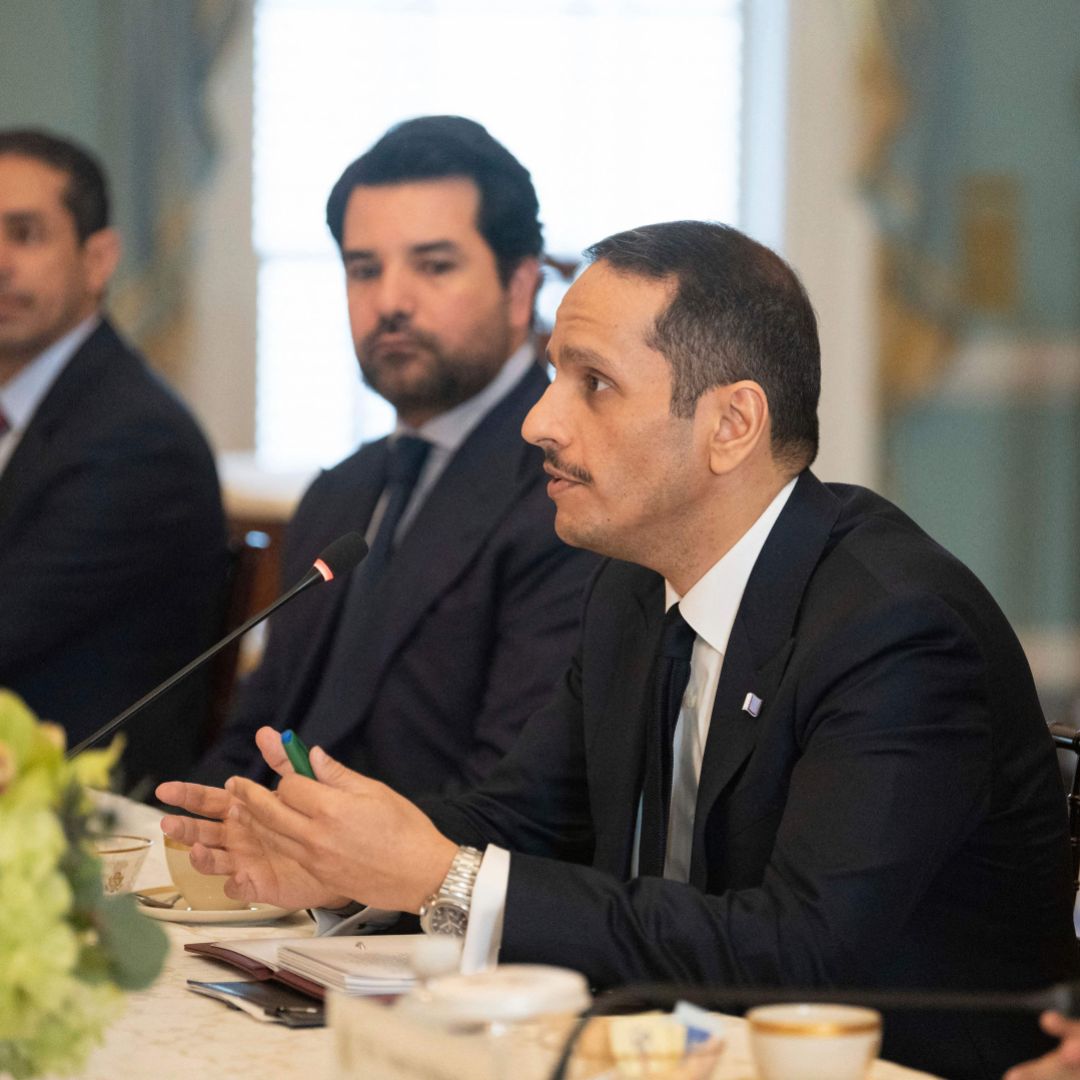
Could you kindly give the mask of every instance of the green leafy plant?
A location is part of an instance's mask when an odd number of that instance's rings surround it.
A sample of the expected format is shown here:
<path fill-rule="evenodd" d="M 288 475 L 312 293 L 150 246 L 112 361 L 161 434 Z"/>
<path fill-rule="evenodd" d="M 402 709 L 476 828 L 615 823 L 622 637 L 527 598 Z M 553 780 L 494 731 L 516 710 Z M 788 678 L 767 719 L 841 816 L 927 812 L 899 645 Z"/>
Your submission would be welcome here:
<path fill-rule="evenodd" d="M 104 833 L 109 826 L 94 809 L 88 788 L 106 788 L 109 772 L 120 755 L 119 741 L 105 750 L 84 752 L 71 761 L 64 758 L 64 732 L 57 726 L 39 721 L 16 694 L 0 689 L 0 1073 L 18 1078 L 77 1071 L 121 1006 L 123 992 L 148 986 L 161 970 L 168 944 L 161 927 L 139 915 L 131 895 L 104 896 L 99 861 L 92 851 L 91 835 Z"/>

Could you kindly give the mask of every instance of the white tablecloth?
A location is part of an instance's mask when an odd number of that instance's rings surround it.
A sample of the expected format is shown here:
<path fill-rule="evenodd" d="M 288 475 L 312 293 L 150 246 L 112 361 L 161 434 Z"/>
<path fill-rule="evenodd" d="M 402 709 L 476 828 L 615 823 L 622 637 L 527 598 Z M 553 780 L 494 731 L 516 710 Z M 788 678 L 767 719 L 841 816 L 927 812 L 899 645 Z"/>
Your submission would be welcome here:
<path fill-rule="evenodd" d="M 328 1029 L 289 1029 L 277 1024 L 264 1023 L 186 989 L 186 980 L 244 978 L 242 973 L 182 950 L 186 942 L 274 936 L 301 936 L 311 932 L 312 923 L 302 912 L 267 926 L 212 926 L 163 923 L 171 943 L 163 974 L 150 989 L 129 995 L 124 1012 L 108 1030 L 104 1043 L 93 1053 L 82 1076 L 94 1080 L 116 1080 L 122 1078 L 161 1080 L 250 1077 L 260 1080 L 322 1080 L 336 1076 L 332 1032 Z M 118 814 L 118 831 L 153 837 L 154 843 L 136 885 L 141 889 L 168 883 L 157 811 L 108 795 L 102 800 Z M 753 1080 L 756 1075 L 748 1052 L 744 1020 L 729 1018 L 728 1045 L 712 1080 Z M 876 1062 L 869 1080 L 925 1080 L 927 1075 L 884 1062 Z"/>

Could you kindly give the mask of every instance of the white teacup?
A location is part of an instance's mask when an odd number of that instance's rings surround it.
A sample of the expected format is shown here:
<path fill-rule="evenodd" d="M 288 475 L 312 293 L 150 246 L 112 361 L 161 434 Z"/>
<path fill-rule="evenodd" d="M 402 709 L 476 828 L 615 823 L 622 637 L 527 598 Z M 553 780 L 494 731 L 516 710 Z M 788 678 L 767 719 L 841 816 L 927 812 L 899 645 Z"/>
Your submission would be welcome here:
<path fill-rule="evenodd" d="M 111 835 L 95 838 L 93 842 L 94 850 L 102 865 L 102 890 L 108 895 L 131 892 L 138 874 L 144 862 L 152 842 L 149 838 L 127 835 Z"/>
<path fill-rule="evenodd" d="M 248 906 L 246 901 L 232 899 L 225 894 L 224 885 L 228 879 L 228 875 L 204 875 L 192 866 L 189 857 L 191 847 L 165 835 L 164 842 L 167 867 L 173 883 L 182 896 L 188 907 L 194 910 L 239 910 Z"/>
<path fill-rule="evenodd" d="M 745 1015 L 749 1024 L 750 1046 L 761 1080 L 864 1080 L 880 1049 L 882 1024 L 880 1013 L 872 1009 L 834 1004 L 777 1004 L 753 1008 Z"/>

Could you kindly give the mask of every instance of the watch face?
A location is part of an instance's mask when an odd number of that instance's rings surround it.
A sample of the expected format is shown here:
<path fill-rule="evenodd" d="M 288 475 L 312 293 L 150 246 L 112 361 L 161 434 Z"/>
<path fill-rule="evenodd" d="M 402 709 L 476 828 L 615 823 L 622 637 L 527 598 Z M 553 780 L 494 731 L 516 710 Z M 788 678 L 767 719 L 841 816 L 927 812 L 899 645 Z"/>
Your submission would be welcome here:
<path fill-rule="evenodd" d="M 437 898 L 431 903 L 427 918 L 427 932 L 460 936 L 465 934 L 469 915 L 457 903 L 447 898 Z"/>

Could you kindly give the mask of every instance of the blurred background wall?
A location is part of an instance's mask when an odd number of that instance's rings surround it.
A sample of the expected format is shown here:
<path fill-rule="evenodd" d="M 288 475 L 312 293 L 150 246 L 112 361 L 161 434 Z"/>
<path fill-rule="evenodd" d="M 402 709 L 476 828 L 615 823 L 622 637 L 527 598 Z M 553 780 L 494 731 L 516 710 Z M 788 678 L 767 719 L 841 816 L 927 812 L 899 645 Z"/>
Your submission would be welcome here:
<path fill-rule="evenodd" d="M 1080 5 L 1068 0 L 823 0 L 717 0 L 739 19 L 737 205 L 724 216 L 783 253 L 802 275 L 819 314 L 824 358 L 820 476 L 881 488 L 983 577 L 1021 633 L 1048 709 L 1056 718 L 1080 688 L 1080 53 Z M 109 170 L 128 253 L 111 302 L 118 320 L 195 409 L 220 453 L 232 499 L 282 474 L 283 506 L 311 465 L 268 468 L 252 455 L 257 443 L 260 266 L 252 234 L 256 0 L 6 0 L 0 7 L 0 126 L 40 125 L 77 137 L 99 153 Z M 554 113 L 596 89 L 596 71 L 554 64 L 531 75 L 548 83 Z M 516 6 L 522 18 L 577 7 L 596 19 L 634 4 L 538 1 Z M 416 0 L 409 12 L 454 17 L 451 0 Z M 388 10 L 376 0 L 336 0 L 347 13 Z M 689 19 L 710 8 L 708 0 L 671 2 Z M 321 213 L 324 181 L 318 197 L 298 196 L 296 211 Z M 344 305 L 333 299 L 328 317 L 345 322 Z M 283 0 L 302 23 L 305 4 Z M 522 151 L 540 186 L 542 169 Z M 356 43 L 358 72 L 365 61 L 363 42 Z M 392 79 L 378 96 L 394 101 Z M 293 295 L 300 310 L 316 297 Z M 672 116 L 686 103 L 662 102 Z"/>

